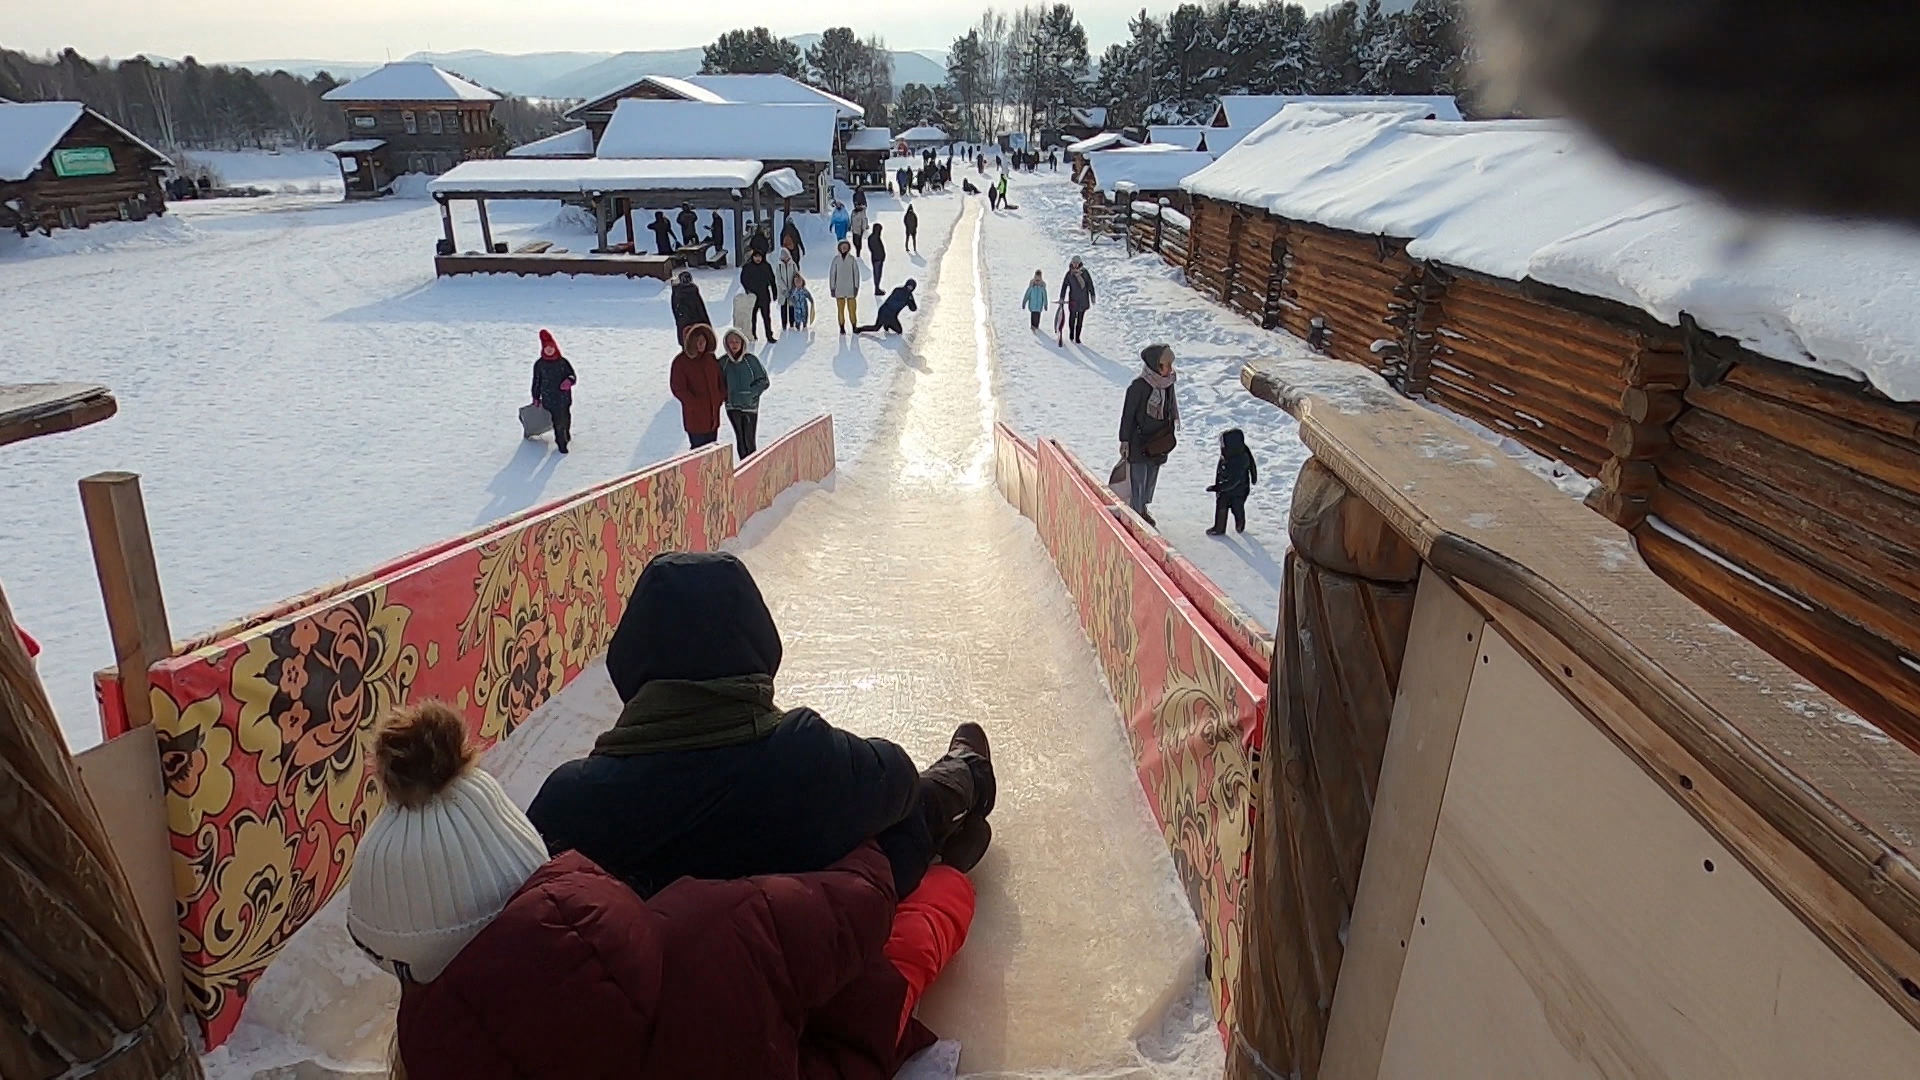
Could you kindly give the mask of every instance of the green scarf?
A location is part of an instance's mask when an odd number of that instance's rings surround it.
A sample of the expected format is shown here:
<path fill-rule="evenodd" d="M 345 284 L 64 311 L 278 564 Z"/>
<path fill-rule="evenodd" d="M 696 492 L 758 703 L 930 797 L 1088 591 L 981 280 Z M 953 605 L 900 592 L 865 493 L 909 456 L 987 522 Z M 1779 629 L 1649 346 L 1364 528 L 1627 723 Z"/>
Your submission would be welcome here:
<path fill-rule="evenodd" d="M 627 703 L 614 727 L 597 737 L 594 755 L 625 756 L 722 747 L 746 743 L 768 736 L 784 716 L 773 704 L 774 686 L 771 676 L 757 674 L 701 681 L 655 680 L 645 683 L 633 699 Z"/>

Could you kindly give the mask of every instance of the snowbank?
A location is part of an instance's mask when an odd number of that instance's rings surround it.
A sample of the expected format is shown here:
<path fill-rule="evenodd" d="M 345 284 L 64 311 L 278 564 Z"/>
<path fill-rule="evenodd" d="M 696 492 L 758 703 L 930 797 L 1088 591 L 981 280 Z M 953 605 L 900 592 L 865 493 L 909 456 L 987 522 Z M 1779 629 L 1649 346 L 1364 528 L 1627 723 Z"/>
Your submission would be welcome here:
<path fill-rule="evenodd" d="M 1626 303 L 1675 326 L 1681 313 L 1770 357 L 1867 381 L 1898 400 L 1920 400 L 1920 309 L 1910 302 L 1920 288 L 1920 236 L 1894 229 L 1808 221 L 1769 223 L 1733 213 L 1691 189 L 1625 165 L 1558 123 L 1545 121 L 1444 122 L 1419 119 L 1419 108 L 1291 105 L 1183 185 L 1191 192 L 1345 230 L 1409 239 L 1408 254 L 1515 281 L 1527 278 Z"/>
<path fill-rule="evenodd" d="M 213 172 L 223 184 L 239 187 L 260 187 L 287 194 L 304 193 L 338 193 L 343 189 L 337 157 L 324 150 L 291 150 L 277 151 L 255 150 L 232 151 L 192 150 L 181 155 L 189 172 L 196 166 L 203 166 Z"/>

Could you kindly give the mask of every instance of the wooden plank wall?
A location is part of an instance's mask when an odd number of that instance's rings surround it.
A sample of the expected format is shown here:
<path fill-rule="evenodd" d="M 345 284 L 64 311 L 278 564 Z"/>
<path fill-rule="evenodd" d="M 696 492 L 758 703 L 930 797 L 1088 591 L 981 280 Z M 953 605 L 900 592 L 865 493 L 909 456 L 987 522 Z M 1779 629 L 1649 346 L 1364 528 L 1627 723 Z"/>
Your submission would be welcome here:
<path fill-rule="evenodd" d="M 1233 205 L 1197 196 L 1192 211 L 1191 244 L 1187 270 L 1189 282 L 1194 288 L 1216 300 L 1226 302 L 1234 257 L 1233 226 L 1236 212 Z"/>
<path fill-rule="evenodd" d="M 1376 342 L 1397 339 L 1401 333 L 1388 321 L 1398 288 L 1415 267 L 1405 254 L 1405 241 L 1344 233 L 1307 223 L 1291 222 L 1288 227 L 1279 306 L 1279 324 L 1327 355 L 1380 371 L 1386 362 L 1373 347 Z"/>
<path fill-rule="evenodd" d="M 1633 531 L 1642 556 L 1660 576 L 1865 718 L 1912 748 L 1920 749 L 1920 527 L 1920 406 L 1882 400 L 1851 384 L 1748 355 L 1714 384 L 1687 388 L 1684 409 L 1667 427 L 1666 447 L 1651 461 L 1658 474 L 1647 503 L 1656 520 L 1641 521 Z"/>
<path fill-rule="evenodd" d="M 1266 329 L 1279 325 L 1281 310 L 1281 273 L 1286 255 L 1287 224 L 1281 219 L 1265 214 L 1252 214 L 1241 210 L 1238 265 L 1231 277 L 1228 292 L 1228 305 Z"/>

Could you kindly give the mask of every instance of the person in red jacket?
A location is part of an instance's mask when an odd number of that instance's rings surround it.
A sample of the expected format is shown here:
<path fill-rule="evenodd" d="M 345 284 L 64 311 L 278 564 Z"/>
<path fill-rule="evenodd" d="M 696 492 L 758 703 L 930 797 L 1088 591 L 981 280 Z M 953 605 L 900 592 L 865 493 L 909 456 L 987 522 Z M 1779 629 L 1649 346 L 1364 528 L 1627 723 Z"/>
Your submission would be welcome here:
<path fill-rule="evenodd" d="M 972 885 L 958 868 L 935 865 L 920 888 L 897 907 L 889 861 L 869 843 L 822 871 L 724 881 L 682 879 L 646 900 L 576 851 L 548 860 L 537 833 L 492 777 L 475 767 L 463 720 L 445 704 L 429 702 L 397 711 L 375 735 L 375 770 L 388 802 L 356 850 L 348 891 L 348 928 L 356 943 L 403 984 L 396 1026 L 394 1075 L 414 1080 L 497 1080 L 712 1077 L 751 1080 L 885 1080 L 934 1037 L 911 1016 L 920 995 L 963 944 L 975 905 Z"/>
<path fill-rule="evenodd" d="M 726 397 L 724 378 L 716 353 L 717 337 L 710 325 L 698 325 L 688 329 L 681 350 L 672 361 L 670 369 L 670 385 L 673 395 L 681 402 L 684 426 L 691 448 L 695 449 L 717 442 L 720 425 L 721 409 Z"/>

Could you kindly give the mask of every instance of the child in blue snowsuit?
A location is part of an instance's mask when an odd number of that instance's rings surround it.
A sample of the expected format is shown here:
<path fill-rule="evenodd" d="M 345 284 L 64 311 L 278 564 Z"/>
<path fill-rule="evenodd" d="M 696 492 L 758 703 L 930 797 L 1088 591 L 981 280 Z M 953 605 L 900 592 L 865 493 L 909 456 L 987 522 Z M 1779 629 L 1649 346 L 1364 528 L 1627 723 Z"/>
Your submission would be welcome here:
<path fill-rule="evenodd" d="M 847 240 L 851 227 L 851 217 L 844 205 L 836 202 L 830 218 L 830 226 L 837 242 Z"/>

